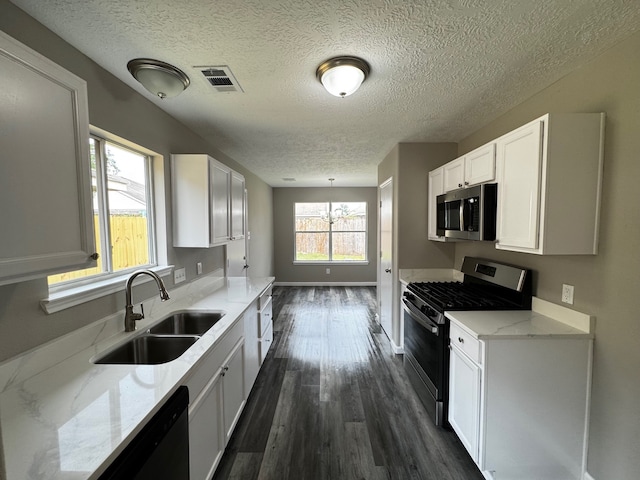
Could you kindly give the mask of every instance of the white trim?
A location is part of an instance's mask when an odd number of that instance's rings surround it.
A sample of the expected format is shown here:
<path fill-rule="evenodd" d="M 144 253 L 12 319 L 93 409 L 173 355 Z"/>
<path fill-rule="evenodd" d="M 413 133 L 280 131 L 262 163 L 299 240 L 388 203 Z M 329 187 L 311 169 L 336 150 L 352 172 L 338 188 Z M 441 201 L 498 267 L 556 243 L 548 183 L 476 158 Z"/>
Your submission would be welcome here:
<path fill-rule="evenodd" d="M 594 477 L 593 477 L 587 472 L 585 472 L 584 476 L 584 480 L 595 480 Z"/>
<path fill-rule="evenodd" d="M 396 345 L 394 341 L 393 340 L 389 338 L 389 339 L 391 346 L 392 349 L 395 354 L 404 354 L 404 351 L 403 347 Z"/>
<path fill-rule="evenodd" d="M 131 273 L 131 272 L 124 275 L 109 278 L 108 280 L 98 281 L 93 283 L 66 289 L 55 293 L 50 293 L 49 297 L 40 301 L 41 308 L 48 314 L 54 313 L 75 306 L 124 290 L 124 286 Z M 162 277 L 168 276 L 173 269 L 172 265 L 147 268 Z M 149 276 L 145 276 L 136 278 L 135 284 L 145 283 L 152 280 Z"/>
<path fill-rule="evenodd" d="M 322 286 L 375 286 L 378 284 L 375 282 L 274 282 L 274 286 L 315 286 L 313 287 Z"/>
<path fill-rule="evenodd" d="M 367 265 L 370 263 L 368 260 L 360 261 L 362 260 L 356 261 L 324 261 L 326 260 L 318 261 L 298 261 L 294 260 L 292 263 L 295 265 L 303 265 L 307 266 L 316 265 L 350 265 L 348 266 L 357 265 Z"/>

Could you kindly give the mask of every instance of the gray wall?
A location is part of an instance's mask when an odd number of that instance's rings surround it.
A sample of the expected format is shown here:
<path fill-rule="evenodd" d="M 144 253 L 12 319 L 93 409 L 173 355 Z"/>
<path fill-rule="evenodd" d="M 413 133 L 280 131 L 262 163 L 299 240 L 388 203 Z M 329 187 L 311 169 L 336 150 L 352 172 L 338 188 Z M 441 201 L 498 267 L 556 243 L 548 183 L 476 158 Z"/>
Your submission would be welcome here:
<path fill-rule="evenodd" d="M 423 268 L 450 268 L 454 250 L 453 245 L 428 241 L 428 217 L 427 213 L 428 195 L 428 172 L 457 157 L 457 143 L 399 143 L 399 160 L 398 177 L 396 183 L 398 214 L 397 226 L 398 230 L 398 269 Z"/>
<path fill-rule="evenodd" d="M 341 188 L 336 187 L 332 189 L 328 188 L 273 188 L 275 278 L 277 283 L 334 283 L 339 284 L 362 283 L 372 283 L 376 281 L 377 258 L 377 225 L 378 219 L 377 196 L 377 189 L 373 187 Z M 294 254 L 294 202 L 321 202 L 330 200 L 335 201 L 367 201 L 368 231 L 368 257 L 369 261 L 368 265 L 321 264 L 315 265 L 293 264 Z M 325 268 L 330 268 L 330 275 L 325 274 Z"/>
<path fill-rule="evenodd" d="M 393 247 L 392 311 L 394 316 L 392 338 L 397 345 L 401 344 L 400 315 L 399 269 L 448 268 L 452 268 L 454 259 L 454 244 L 448 243 L 432 242 L 428 240 L 428 172 L 457 157 L 458 146 L 454 143 L 398 143 L 378 166 L 378 185 L 389 179 L 393 178 L 393 225 L 392 229 Z M 378 305 L 381 305 L 380 291 L 378 289 Z"/>
<path fill-rule="evenodd" d="M 6 0 L 0 0 L 0 29 L 87 81 L 89 100 L 89 117 L 92 125 L 129 140 L 164 156 L 165 189 L 167 201 L 167 219 L 166 232 L 168 245 L 172 244 L 170 169 L 170 153 L 175 152 L 207 153 L 245 175 L 249 194 L 249 229 L 252 235 L 250 254 L 252 260 L 250 273 L 254 276 L 273 275 L 273 252 L 272 193 L 270 187 L 185 126 L 158 108 L 155 104 L 120 81 Z M 0 362 L 81 327 L 86 324 L 124 308 L 124 294 L 112 295 L 48 316 L 39 308 L 39 301 L 49 295 L 46 278 L 0 287 Z M 202 262 L 205 273 L 224 267 L 224 249 L 220 247 L 211 249 L 176 249 L 168 247 L 168 263 L 186 268 L 188 282 L 195 278 L 196 262 Z M 157 293 L 150 283 L 136 288 L 135 299 L 139 301 Z M 172 279 L 168 279 L 167 286 L 171 291 Z"/>
<path fill-rule="evenodd" d="M 575 310 L 597 316 L 588 463 L 588 470 L 595 480 L 616 479 L 637 479 L 640 471 L 640 347 L 640 297 L 638 293 L 640 258 L 640 227 L 638 182 L 640 178 L 640 34 L 636 34 L 590 63 L 550 86 L 460 142 L 460 155 L 547 112 L 603 112 L 607 114 L 605 141 L 605 153 L 599 253 L 595 256 L 557 256 L 547 257 L 498 251 L 491 244 L 461 243 L 456 245 L 455 264 L 458 269 L 465 255 L 477 255 L 533 268 L 536 274 L 535 295 L 560 305 L 562 283 L 575 285 Z M 568 189 L 581 187 L 567 178 L 566 183 Z"/>

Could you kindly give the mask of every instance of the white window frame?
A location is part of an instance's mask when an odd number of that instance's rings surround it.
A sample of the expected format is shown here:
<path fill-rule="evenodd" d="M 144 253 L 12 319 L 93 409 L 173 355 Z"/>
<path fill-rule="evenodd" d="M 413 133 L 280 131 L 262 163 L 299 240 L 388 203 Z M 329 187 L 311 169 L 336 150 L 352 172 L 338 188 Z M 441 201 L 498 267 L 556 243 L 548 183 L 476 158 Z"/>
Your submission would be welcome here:
<path fill-rule="evenodd" d="M 368 202 L 360 200 L 348 200 L 336 202 L 332 201 L 306 201 L 294 202 L 293 207 L 293 263 L 298 265 L 369 265 L 368 249 L 369 229 L 369 207 Z M 365 230 L 343 230 L 333 231 L 332 224 L 328 223 L 328 230 L 300 231 L 296 230 L 296 204 L 308 203 L 329 204 L 329 212 L 333 211 L 333 204 L 348 203 L 361 203 L 365 205 Z M 297 260 L 297 248 L 296 235 L 299 233 L 328 233 L 329 239 L 328 253 L 330 258 L 327 260 Z M 364 250 L 365 260 L 333 260 L 333 233 L 364 233 L 365 237 L 364 246 Z"/>
<path fill-rule="evenodd" d="M 145 163 L 146 177 L 148 182 L 147 195 L 147 215 L 149 238 L 149 255 L 150 263 L 115 272 L 107 271 L 86 278 L 76 279 L 49 286 L 49 297 L 40 301 L 41 307 L 49 314 L 124 290 L 124 284 L 132 272 L 141 269 L 148 269 L 163 277 L 170 275 L 173 266 L 167 264 L 167 244 L 165 235 L 166 225 L 163 215 L 166 210 L 164 203 L 164 162 L 162 156 L 134 143 L 100 129 L 91 127 L 91 138 L 98 142 L 96 146 L 96 161 L 96 181 L 103 186 L 99 189 L 98 208 L 108 213 L 107 191 L 103 188 L 106 183 L 106 168 L 97 168 L 104 157 L 104 144 L 108 143 L 146 157 Z M 106 244 L 109 237 L 104 233 L 110 230 L 108 215 L 102 215 L 100 226 L 101 230 L 102 254 L 105 258 L 97 261 L 107 261 L 111 269 L 111 250 Z M 152 279 L 142 275 L 140 283 L 144 283 Z"/>

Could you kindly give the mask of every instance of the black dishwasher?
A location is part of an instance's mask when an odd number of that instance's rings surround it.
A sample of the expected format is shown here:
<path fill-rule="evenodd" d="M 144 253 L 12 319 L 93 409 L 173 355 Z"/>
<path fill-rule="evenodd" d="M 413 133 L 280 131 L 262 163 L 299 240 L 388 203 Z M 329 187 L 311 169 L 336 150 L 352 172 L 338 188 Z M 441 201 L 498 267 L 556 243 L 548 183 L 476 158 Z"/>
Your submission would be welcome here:
<path fill-rule="evenodd" d="M 118 457 L 99 478 L 99 480 L 155 480 L 160 479 L 183 480 L 189 480 L 189 445 L 188 422 L 188 388 L 183 386 L 176 391 Z"/>

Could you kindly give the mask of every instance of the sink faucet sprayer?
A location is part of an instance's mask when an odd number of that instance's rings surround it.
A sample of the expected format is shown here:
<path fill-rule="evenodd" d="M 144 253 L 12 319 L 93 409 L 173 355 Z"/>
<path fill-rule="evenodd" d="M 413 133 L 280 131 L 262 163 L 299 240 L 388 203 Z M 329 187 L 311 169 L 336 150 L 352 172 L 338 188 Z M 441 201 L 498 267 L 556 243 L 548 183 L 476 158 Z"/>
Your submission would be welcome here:
<path fill-rule="evenodd" d="M 155 273 L 149 270 L 138 270 L 131 275 L 127 281 L 125 290 L 126 296 L 126 309 L 124 321 L 125 327 L 125 332 L 131 332 L 136 330 L 136 321 L 144 318 L 144 313 L 143 306 L 141 303 L 141 313 L 136 313 L 133 311 L 132 296 L 132 282 L 138 275 L 145 274 L 150 276 L 155 280 L 159 290 L 161 301 L 165 301 L 170 298 L 161 278 Z"/>

